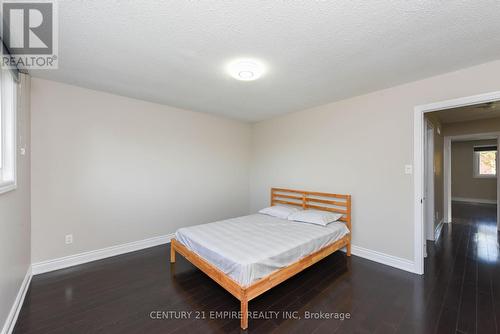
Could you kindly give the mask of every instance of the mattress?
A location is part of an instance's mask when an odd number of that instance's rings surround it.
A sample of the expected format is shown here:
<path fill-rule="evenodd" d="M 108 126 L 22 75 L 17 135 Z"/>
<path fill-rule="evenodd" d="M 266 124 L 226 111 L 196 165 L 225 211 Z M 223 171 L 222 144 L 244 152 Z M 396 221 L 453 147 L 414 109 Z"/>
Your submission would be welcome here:
<path fill-rule="evenodd" d="M 176 231 L 176 240 L 218 268 L 244 287 L 267 275 L 333 243 L 350 232 L 344 223 L 336 222 L 324 226 L 290 221 L 261 214 L 254 214 L 236 218 L 205 224 L 182 228 Z"/>

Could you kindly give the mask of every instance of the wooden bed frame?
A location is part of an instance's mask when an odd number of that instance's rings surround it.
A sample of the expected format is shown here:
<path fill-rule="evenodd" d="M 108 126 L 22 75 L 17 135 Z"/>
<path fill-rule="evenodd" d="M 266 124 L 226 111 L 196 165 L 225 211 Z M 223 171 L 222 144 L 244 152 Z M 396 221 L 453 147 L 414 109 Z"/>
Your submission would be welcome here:
<path fill-rule="evenodd" d="M 338 240 L 334 243 L 323 248 L 287 266 L 277 270 L 246 287 L 240 286 L 237 282 L 213 265 L 177 241 L 175 238 L 171 240 L 171 255 L 170 262 L 175 263 L 176 252 L 182 255 L 195 266 L 201 270 L 235 297 L 241 302 L 241 327 L 244 331 L 248 326 L 248 302 L 289 278 L 305 269 L 338 250 L 346 246 L 346 255 L 351 256 L 351 237 L 352 233 L 351 224 L 351 195 L 343 195 L 277 188 L 271 188 L 271 206 L 281 204 L 299 206 L 305 209 L 314 209 L 342 213 L 343 217 L 339 220 L 345 223 L 351 233 Z"/>

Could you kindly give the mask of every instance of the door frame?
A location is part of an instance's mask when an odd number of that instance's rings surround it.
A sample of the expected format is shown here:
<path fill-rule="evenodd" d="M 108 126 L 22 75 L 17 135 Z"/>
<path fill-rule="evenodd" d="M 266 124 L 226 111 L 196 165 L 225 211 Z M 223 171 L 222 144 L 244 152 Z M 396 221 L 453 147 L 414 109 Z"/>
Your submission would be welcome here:
<path fill-rule="evenodd" d="M 435 215 L 435 188 L 434 180 L 435 176 L 434 159 L 434 125 L 427 119 L 425 126 L 424 149 L 424 203 L 424 226 L 425 238 L 424 243 L 428 240 L 434 240 L 434 236 L 435 230 L 434 231 Z M 426 256 L 426 249 L 424 244 L 424 257 Z M 425 192 L 427 187 L 427 195 Z M 431 224 L 433 228 L 429 228 Z"/>
<path fill-rule="evenodd" d="M 414 155 L 413 159 L 414 163 L 414 265 L 415 273 L 420 274 L 424 274 L 424 232 L 423 207 L 424 157 L 423 137 L 424 135 L 424 114 L 430 112 L 472 105 L 497 101 L 500 100 L 500 90 L 494 92 L 459 98 L 429 104 L 414 106 Z"/>
<path fill-rule="evenodd" d="M 444 136 L 443 141 L 443 173 L 444 185 L 443 190 L 444 202 L 443 223 L 451 223 L 452 219 L 452 206 L 451 208 L 452 201 L 451 182 L 452 184 L 451 169 L 451 144 L 454 136 Z"/>

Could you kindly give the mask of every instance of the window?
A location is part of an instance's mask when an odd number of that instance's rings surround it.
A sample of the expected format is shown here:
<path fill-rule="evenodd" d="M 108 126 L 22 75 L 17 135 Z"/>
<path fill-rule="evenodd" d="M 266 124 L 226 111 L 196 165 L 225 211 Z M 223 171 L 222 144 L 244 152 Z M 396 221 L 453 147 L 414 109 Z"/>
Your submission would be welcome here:
<path fill-rule="evenodd" d="M 0 194 L 12 190 L 16 188 L 16 102 L 16 86 L 12 72 L 6 69 L 2 69 L 0 75 L 0 161 Z"/>
<path fill-rule="evenodd" d="M 491 145 L 485 146 L 474 146 L 474 177 L 479 178 L 496 178 L 497 153 L 497 147 Z"/>

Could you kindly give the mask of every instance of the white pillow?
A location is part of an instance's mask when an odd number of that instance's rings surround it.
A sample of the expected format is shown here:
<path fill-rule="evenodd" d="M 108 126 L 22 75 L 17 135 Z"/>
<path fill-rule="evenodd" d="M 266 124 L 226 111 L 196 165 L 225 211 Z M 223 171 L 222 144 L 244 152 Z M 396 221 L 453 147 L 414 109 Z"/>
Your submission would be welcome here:
<path fill-rule="evenodd" d="M 338 213 L 325 211 L 315 210 L 303 210 L 294 213 L 288 216 L 288 221 L 289 220 L 314 224 L 325 226 L 332 222 L 339 220 L 344 214 Z"/>
<path fill-rule="evenodd" d="M 292 214 L 299 211 L 299 209 L 293 207 L 287 206 L 272 206 L 260 210 L 259 213 L 268 215 L 279 218 L 286 219 Z"/>

